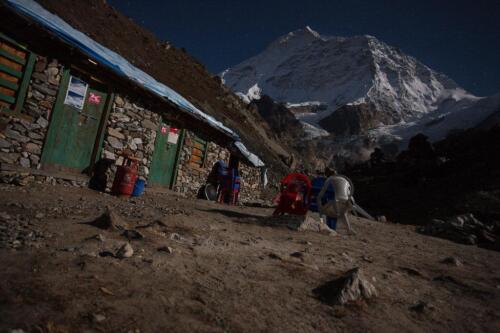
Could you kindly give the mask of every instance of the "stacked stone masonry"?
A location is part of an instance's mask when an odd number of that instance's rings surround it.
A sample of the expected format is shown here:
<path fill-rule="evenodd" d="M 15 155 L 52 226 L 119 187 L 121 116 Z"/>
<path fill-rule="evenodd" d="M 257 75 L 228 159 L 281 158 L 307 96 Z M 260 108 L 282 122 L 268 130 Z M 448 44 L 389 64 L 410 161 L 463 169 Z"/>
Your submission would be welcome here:
<path fill-rule="evenodd" d="M 193 197 L 197 195 L 200 188 L 204 185 L 209 174 L 214 164 L 219 160 L 223 160 L 228 164 L 230 155 L 230 151 L 212 142 L 208 142 L 207 153 L 203 168 L 199 168 L 189 163 L 191 156 L 191 142 L 195 136 L 192 132 L 187 131 L 184 143 L 180 157 L 177 177 L 177 181 L 175 186 L 175 190 L 186 196 Z M 240 164 L 241 187 L 240 198 L 242 202 L 260 198 L 261 192 L 261 188 L 259 184 L 260 180 L 260 171 L 256 168 L 249 167 L 244 164 Z"/>
<path fill-rule="evenodd" d="M 36 61 L 30 82 L 27 95 L 25 99 L 21 117 L 5 115 L 7 117 L 7 124 L 0 136 L 0 163 L 16 165 L 26 168 L 32 168 L 36 169 L 40 167 L 40 161 L 43 143 L 47 132 L 51 112 L 53 108 L 62 74 L 62 66 L 55 60 L 50 60 L 39 56 Z"/>
<path fill-rule="evenodd" d="M 108 189 L 111 188 L 113 177 L 116 171 L 116 167 L 122 163 L 123 158 L 121 156 L 125 150 L 131 153 L 140 160 L 139 165 L 138 175 L 147 180 L 152 160 L 157 130 L 160 124 L 160 116 L 155 113 L 127 100 L 127 98 L 117 95 L 115 98 L 112 109 L 109 116 L 105 134 L 104 145 L 101 157 L 110 160 L 114 162 L 111 166 L 108 172 Z"/>

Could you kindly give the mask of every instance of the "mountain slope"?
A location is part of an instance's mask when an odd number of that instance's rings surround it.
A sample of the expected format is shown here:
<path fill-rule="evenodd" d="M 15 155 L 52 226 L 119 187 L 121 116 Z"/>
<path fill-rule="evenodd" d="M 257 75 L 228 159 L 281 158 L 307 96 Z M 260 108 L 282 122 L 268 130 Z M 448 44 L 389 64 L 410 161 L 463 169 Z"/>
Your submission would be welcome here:
<path fill-rule="evenodd" d="M 277 100 L 295 103 L 310 101 L 317 101 L 327 104 L 330 112 L 348 103 L 370 102 L 392 114 L 393 122 L 404 120 L 417 113 L 424 113 L 434 110 L 443 97 L 454 92 L 461 93 L 465 97 L 473 98 L 446 76 L 436 72 L 411 57 L 371 36 L 356 36 L 351 38 L 337 37 L 324 37 L 307 27 L 288 34 L 273 42 L 261 53 L 224 72 L 222 76 L 227 86 L 235 91 L 246 92 L 257 84 L 261 91 Z"/>
<path fill-rule="evenodd" d="M 247 98 L 266 94 L 277 100 L 294 105 L 324 105 L 323 111 L 295 113 L 299 119 L 319 128 L 323 128 L 338 136 L 365 134 L 370 131 L 375 136 L 390 136 L 397 140 L 404 141 L 419 131 L 427 131 L 437 139 L 444 137 L 451 128 L 474 126 L 496 109 L 500 102 L 497 98 L 491 98 L 486 101 L 467 92 L 448 77 L 431 69 L 414 58 L 403 53 L 397 48 L 387 45 L 373 36 L 335 37 L 323 36 L 307 27 L 283 36 L 274 41 L 261 53 L 225 71 L 221 75 L 226 85 Z"/>

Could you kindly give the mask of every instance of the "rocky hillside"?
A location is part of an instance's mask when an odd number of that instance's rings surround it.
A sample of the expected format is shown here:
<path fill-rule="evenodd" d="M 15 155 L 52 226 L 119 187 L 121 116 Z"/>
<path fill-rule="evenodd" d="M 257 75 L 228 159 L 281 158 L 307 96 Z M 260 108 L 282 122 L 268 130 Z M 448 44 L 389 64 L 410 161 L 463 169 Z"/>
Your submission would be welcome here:
<path fill-rule="evenodd" d="M 363 103 L 361 104 L 349 104 L 339 107 L 335 112 L 319 121 L 319 124 L 328 131 L 336 134 L 342 136 L 358 135 L 371 128 L 377 127 L 377 125 L 386 121 L 390 121 L 386 113 L 380 112 L 374 104 L 370 103 Z"/>
<path fill-rule="evenodd" d="M 286 106 L 281 103 L 277 103 L 268 96 L 265 95 L 261 98 L 253 100 L 249 106 L 251 108 L 255 108 L 257 111 L 269 125 L 275 134 L 279 137 L 285 137 L 299 139 L 303 136 L 303 128 L 300 122 L 295 117 L 291 111 L 286 108 Z"/>
<path fill-rule="evenodd" d="M 431 69 L 414 58 L 372 36 L 337 37 L 323 36 L 308 27 L 284 35 L 273 42 L 262 52 L 223 72 L 222 77 L 226 85 L 247 99 L 257 98 L 264 93 L 279 101 L 286 102 L 293 107 L 300 106 L 305 113 L 295 112 L 299 119 L 319 129 L 325 129 L 337 136 L 368 134 L 377 138 L 388 137 L 405 145 L 407 139 L 419 132 L 423 132 L 434 140 L 443 139 L 453 128 L 465 128 L 473 126 L 481 121 L 500 106 L 500 101 L 497 97 L 479 98 L 467 92 L 448 77 Z M 304 106 L 313 106 L 324 105 L 323 110 L 305 109 Z"/>
<path fill-rule="evenodd" d="M 472 129 L 454 134 L 432 145 L 421 135 L 413 138 L 408 148 L 395 159 L 383 158 L 345 169 L 345 173 L 353 179 L 356 189 L 356 198 L 359 204 L 375 215 L 386 215 L 390 221 L 423 225 L 434 219 L 446 219 L 458 215 L 471 213 L 485 223 L 499 226 L 498 233 L 500 237 L 500 155 L 493 152 L 500 152 L 500 129 L 498 125 L 488 130 Z"/>
<path fill-rule="evenodd" d="M 290 153 L 288 157 L 283 157 L 283 162 L 291 169 L 304 169 L 313 170 L 322 169 L 326 166 L 324 164 L 325 159 L 318 151 L 317 146 L 318 142 L 310 139 L 313 134 L 308 126 L 296 119 L 294 113 L 284 103 L 280 103 L 275 101 L 267 95 L 263 95 L 257 99 L 253 99 L 248 105 L 249 112 L 258 112 L 266 122 L 273 134 L 273 138 L 284 143 Z"/>

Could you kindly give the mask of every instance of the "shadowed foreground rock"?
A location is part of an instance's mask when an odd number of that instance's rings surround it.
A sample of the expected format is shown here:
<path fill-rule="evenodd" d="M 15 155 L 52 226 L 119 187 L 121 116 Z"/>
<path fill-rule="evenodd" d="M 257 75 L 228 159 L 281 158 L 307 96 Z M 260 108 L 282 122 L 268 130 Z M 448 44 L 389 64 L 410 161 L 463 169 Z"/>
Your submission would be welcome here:
<path fill-rule="evenodd" d="M 134 251 L 130 243 L 125 243 L 124 245 L 120 247 L 120 249 L 116 252 L 115 257 L 122 259 L 131 257 L 134 253 Z"/>
<path fill-rule="evenodd" d="M 437 219 L 432 220 L 428 225 L 417 228 L 417 231 L 423 234 L 446 239 L 462 244 L 473 245 L 478 245 L 493 250 L 500 251 L 500 239 L 498 236 L 498 230 L 492 225 L 488 225 L 480 221 L 472 214 L 465 214 L 461 215 L 455 216 L 445 221 Z"/>
<path fill-rule="evenodd" d="M 319 214 L 308 213 L 300 224 L 289 224 L 289 228 L 300 231 L 312 231 L 319 232 L 330 235 L 336 235 L 336 232 L 328 227 L 324 221 L 319 217 Z"/>
<path fill-rule="evenodd" d="M 315 213 L 309 213 L 304 216 L 290 214 L 286 215 L 276 216 L 270 216 L 266 218 L 266 225 L 281 225 L 286 226 L 291 230 L 303 232 L 306 231 L 312 231 L 334 236 L 337 234 L 335 230 L 330 229 L 322 219 L 320 219 L 319 214 Z"/>
<path fill-rule="evenodd" d="M 335 280 L 330 281 L 313 290 L 314 294 L 322 301 L 330 305 L 344 305 L 348 303 L 362 299 L 368 299 L 372 297 L 377 296 L 377 292 L 375 288 L 364 276 L 360 268 L 354 268 Z"/>
<path fill-rule="evenodd" d="M 126 224 L 117 213 L 113 211 L 110 207 L 106 207 L 106 209 L 103 214 L 98 217 L 92 221 L 84 223 L 105 230 L 107 229 L 112 230 L 121 230 L 126 229 Z"/>

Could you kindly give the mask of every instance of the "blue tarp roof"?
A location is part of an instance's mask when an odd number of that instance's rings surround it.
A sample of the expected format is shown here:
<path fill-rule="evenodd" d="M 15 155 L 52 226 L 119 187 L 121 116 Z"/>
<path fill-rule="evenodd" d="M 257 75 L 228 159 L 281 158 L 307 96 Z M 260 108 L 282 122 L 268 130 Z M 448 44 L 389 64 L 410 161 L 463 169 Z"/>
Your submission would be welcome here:
<path fill-rule="evenodd" d="M 224 133 L 235 141 L 235 145 L 240 151 L 254 166 L 259 167 L 264 166 L 264 163 L 255 155 L 250 152 L 246 148 L 241 142 L 239 136 L 232 130 L 213 117 L 203 112 L 171 88 L 156 80 L 151 76 L 131 64 L 122 56 L 98 43 L 79 31 L 75 29 L 59 17 L 46 10 L 40 5 L 32 0 L 6 0 L 9 5 L 17 11 L 27 16 L 40 24 L 55 34 L 67 43 L 79 49 L 92 59 L 140 85 L 160 96 L 164 97 L 176 105 L 181 109 L 191 114 L 204 122 L 208 125 Z"/>

